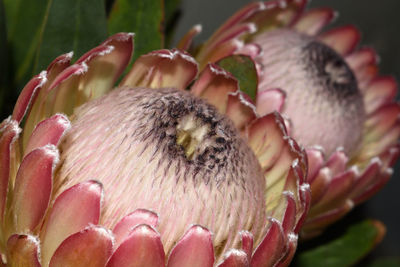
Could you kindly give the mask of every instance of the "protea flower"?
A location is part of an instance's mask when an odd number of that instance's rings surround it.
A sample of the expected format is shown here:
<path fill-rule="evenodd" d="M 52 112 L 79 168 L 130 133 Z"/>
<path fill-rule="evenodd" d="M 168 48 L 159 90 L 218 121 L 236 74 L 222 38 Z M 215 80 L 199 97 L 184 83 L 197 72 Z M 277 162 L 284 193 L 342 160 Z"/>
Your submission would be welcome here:
<path fill-rule="evenodd" d="M 195 56 L 202 68 L 209 62 L 216 62 L 225 57 L 234 54 L 242 54 L 250 56 L 255 62 L 258 71 L 259 83 L 257 98 L 254 103 L 244 103 L 248 106 L 254 105 L 255 116 L 263 116 L 275 110 L 281 112 L 286 119 L 289 135 L 294 137 L 306 150 L 309 164 L 308 177 L 312 193 L 312 205 L 303 230 L 304 236 L 311 236 L 319 234 L 323 228 L 342 217 L 355 205 L 367 199 L 379 190 L 387 181 L 392 173 L 392 167 L 399 154 L 398 140 L 400 132 L 399 116 L 400 107 L 394 100 L 397 91 L 396 83 L 392 77 L 378 75 L 376 51 L 368 47 L 357 48 L 360 38 L 360 32 L 352 25 L 339 27 L 328 31 L 322 31 L 335 17 L 335 11 L 329 8 L 318 8 L 305 11 L 306 0 L 286 0 L 254 3 L 248 5 L 234 15 L 218 29 L 206 43 L 196 50 Z M 183 38 L 179 46 L 188 49 L 194 36 L 201 30 L 197 25 Z"/>
<path fill-rule="evenodd" d="M 237 82 L 229 73 L 211 64 L 201 74 L 190 90 L 207 98 L 215 95 L 219 102 L 226 100 L 218 109 L 186 90 L 197 74 L 198 66 L 192 57 L 177 50 L 159 50 L 140 57 L 115 89 L 114 85 L 130 61 L 133 47 L 132 34 L 121 33 L 114 35 L 70 65 L 71 53 L 56 58 L 45 71 L 36 76 L 25 86 L 16 104 L 12 115 L 1 123 L 0 152 L 1 174 L 0 178 L 1 248 L 3 263 L 12 266 L 247 266 L 286 266 L 290 261 L 296 248 L 298 231 L 305 217 L 310 199 L 309 187 L 304 178 L 307 168 L 305 154 L 287 134 L 282 117 L 277 112 L 255 119 L 239 132 L 234 125 L 243 122 L 243 115 L 236 108 L 242 95 L 238 90 Z M 229 118 L 219 111 L 226 112 Z"/>

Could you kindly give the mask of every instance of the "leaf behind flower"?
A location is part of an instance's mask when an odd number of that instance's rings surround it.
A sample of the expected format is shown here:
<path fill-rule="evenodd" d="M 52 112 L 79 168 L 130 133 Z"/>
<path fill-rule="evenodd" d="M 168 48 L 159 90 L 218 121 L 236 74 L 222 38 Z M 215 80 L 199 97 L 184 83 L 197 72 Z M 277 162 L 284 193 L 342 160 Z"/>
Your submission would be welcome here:
<path fill-rule="evenodd" d="M 107 33 L 105 7 L 103 0 L 29 0 L 5 0 L 6 14 L 7 20 L 8 40 L 13 48 L 12 52 L 14 80 L 18 88 L 22 88 L 29 78 L 44 69 L 55 58 L 61 54 L 74 51 L 75 57 L 78 57 L 91 48 L 96 46 L 107 37 Z"/>
<path fill-rule="evenodd" d="M 247 94 L 254 102 L 256 99 L 257 90 L 258 82 L 258 78 L 256 69 L 255 65 L 253 61 L 250 57 L 243 55 L 235 55 L 229 56 L 224 58 L 217 62 L 218 65 L 224 69 L 229 72 L 238 80 L 239 84 L 240 90 Z"/>
<path fill-rule="evenodd" d="M 111 35 L 118 32 L 131 32 L 135 33 L 135 39 L 140 41 L 135 42 L 135 51 L 133 57 L 135 59 L 142 55 L 154 50 L 161 49 L 164 45 L 164 37 L 163 33 L 164 21 L 164 4 L 163 0 L 116 0 L 111 10 L 108 22 L 108 30 Z"/>
<path fill-rule="evenodd" d="M 301 253 L 297 257 L 296 266 L 301 267 L 309 266 L 318 267 L 335 267 L 340 266 L 342 267 L 354 265 L 375 247 L 383 238 L 385 231 L 385 227 L 381 222 L 372 220 L 367 220 L 360 223 L 353 225 L 341 236 L 335 240 L 329 243 Z"/>

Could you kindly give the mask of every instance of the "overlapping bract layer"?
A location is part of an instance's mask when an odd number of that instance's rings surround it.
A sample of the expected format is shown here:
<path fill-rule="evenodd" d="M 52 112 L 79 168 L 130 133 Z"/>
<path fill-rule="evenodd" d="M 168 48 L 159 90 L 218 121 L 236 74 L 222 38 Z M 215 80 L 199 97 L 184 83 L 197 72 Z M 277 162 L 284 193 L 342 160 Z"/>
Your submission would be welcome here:
<path fill-rule="evenodd" d="M 57 171 L 59 167 L 59 144 L 71 127 L 68 117 L 77 106 L 105 94 L 110 91 L 129 62 L 133 48 L 131 34 L 120 33 L 111 37 L 70 65 L 71 54 L 62 55 L 53 61 L 46 70 L 31 80 L 22 91 L 11 117 L 2 122 L 0 132 L 0 187 L 1 251 L 8 264 L 31 266 L 164 266 L 250 266 L 287 266 L 297 246 L 297 234 L 305 218 L 310 198 L 310 192 L 305 177 L 307 165 L 304 153 L 287 134 L 282 117 L 276 113 L 260 117 L 254 117 L 253 106 L 238 89 L 236 80 L 217 66 L 208 65 L 191 89 L 195 95 L 222 103 L 219 107 L 220 111 L 227 114 L 238 125 L 260 159 L 267 183 L 265 202 L 267 219 L 262 236 L 255 236 L 245 231 L 229 234 L 241 236 L 241 247 L 226 249 L 225 255 L 218 255 L 213 245 L 213 234 L 207 229 L 197 224 L 182 226 L 185 232 L 170 251 L 164 251 L 160 235 L 157 231 L 158 215 L 148 210 L 139 209 L 127 214 L 111 229 L 103 227 L 102 207 L 113 203 L 103 203 L 104 188 L 102 184 L 94 180 L 83 181 L 56 194 L 58 188 Z M 153 88 L 170 87 L 185 89 L 197 75 L 197 63 L 188 55 L 177 50 L 160 50 L 140 57 L 120 84 L 130 88 L 141 86 Z"/>
<path fill-rule="evenodd" d="M 366 200 L 379 190 L 388 180 L 392 173 L 392 167 L 399 154 L 398 139 L 400 135 L 400 125 L 399 121 L 400 107 L 394 98 L 397 92 L 397 85 L 392 77 L 378 75 L 377 56 L 374 50 L 368 47 L 357 48 L 360 38 L 360 32 L 352 25 L 338 27 L 328 31 L 321 32 L 337 15 L 331 8 L 318 8 L 305 10 L 307 0 L 286 0 L 255 3 L 250 4 L 235 14 L 216 31 L 195 56 L 203 68 L 209 61 L 214 62 L 233 54 L 244 54 L 254 59 L 260 80 L 268 73 L 264 73 L 264 66 L 270 64 L 270 68 L 279 68 L 265 56 L 267 51 L 263 51 L 260 35 L 282 29 L 319 41 L 332 49 L 342 57 L 355 75 L 365 108 L 365 122 L 362 128 L 360 147 L 353 152 L 345 153 L 344 150 L 349 151 L 347 147 L 343 150 L 339 147 L 332 154 L 325 154 L 324 149 L 318 143 L 306 149 L 309 164 L 308 177 L 312 193 L 312 205 L 303 232 L 305 237 L 317 235 L 328 225 L 342 217 L 355 205 Z M 288 106 L 286 88 L 263 88 L 261 83 L 255 105 L 258 114 L 263 115 L 275 110 L 284 113 L 287 108 L 296 109 Z M 199 32 L 197 25 L 185 37 L 179 45 L 183 48 L 189 48 L 193 37 Z M 288 80 L 295 82 L 295 78 L 286 73 Z M 289 135 L 293 125 L 288 120 Z M 248 109 L 241 116 L 248 116 Z M 306 116 L 303 121 L 307 129 Z"/>

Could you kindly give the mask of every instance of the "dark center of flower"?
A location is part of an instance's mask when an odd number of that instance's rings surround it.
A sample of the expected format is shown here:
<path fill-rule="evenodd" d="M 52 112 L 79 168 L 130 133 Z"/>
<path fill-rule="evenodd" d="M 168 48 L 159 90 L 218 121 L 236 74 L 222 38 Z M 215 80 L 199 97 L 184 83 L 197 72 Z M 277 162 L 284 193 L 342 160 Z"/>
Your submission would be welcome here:
<path fill-rule="evenodd" d="M 317 146 L 322 147 L 328 155 L 340 148 L 351 155 L 358 147 L 362 132 L 365 118 L 365 113 L 362 95 L 359 89 L 356 77 L 344 59 L 331 48 L 312 37 L 304 35 L 288 29 L 265 32 L 254 39 L 262 48 L 264 53 L 257 59 L 262 65 L 262 72 L 259 86 L 261 91 L 273 88 L 280 88 L 287 93 L 287 98 L 282 112 L 292 121 L 291 133 L 304 147 Z"/>
<path fill-rule="evenodd" d="M 356 96 L 360 94 L 357 83 L 357 81 L 352 71 L 342 57 L 332 49 L 325 45 L 317 41 L 312 41 L 303 47 L 304 66 L 307 71 L 309 78 L 313 80 L 315 86 L 319 86 L 329 91 L 332 95 L 336 95 L 340 99 L 344 99 L 349 97 Z"/>
<path fill-rule="evenodd" d="M 236 146 L 232 144 L 237 137 L 235 131 L 225 121 L 222 116 L 218 114 L 216 110 L 210 106 L 200 102 L 196 98 L 189 101 L 186 99 L 170 96 L 169 97 L 153 99 L 147 102 L 142 112 L 152 118 L 158 118 L 160 119 L 147 121 L 146 123 L 153 123 L 150 137 L 161 147 L 165 145 L 165 149 L 172 158 L 179 157 L 188 164 L 194 167 L 196 173 L 200 171 L 211 171 L 216 168 L 215 176 L 227 164 L 228 156 L 232 154 L 236 154 Z M 229 157 L 230 160 L 236 161 L 236 157 Z M 233 172 L 238 172 L 234 168 Z M 224 179 L 224 177 L 219 178 Z"/>
<path fill-rule="evenodd" d="M 230 121 L 210 105 L 187 92 L 168 88 L 160 89 L 136 88 L 120 88 L 103 97 L 83 105 L 74 112 L 71 130 L 65 136 L 61 145 L 60 167 L 55 181 L 58 192 L 76 183 L 91 179 L 97 179 L 104 185 L 105 197 L 101 223 L 112 228 L 122 217 L 139 208 L 152 210 L 159 214 L 159 224 L 157 228 L 161 234 L 166 254 L 191 224 L 199 224 L 208 228 L 213 232 L 217 255 L 221 255 L 228 247 L 238 247 L 240 241 L 239 230 L 249 230 L 259 239 L 265 221 L 264 178 L 257 159 Z"/>

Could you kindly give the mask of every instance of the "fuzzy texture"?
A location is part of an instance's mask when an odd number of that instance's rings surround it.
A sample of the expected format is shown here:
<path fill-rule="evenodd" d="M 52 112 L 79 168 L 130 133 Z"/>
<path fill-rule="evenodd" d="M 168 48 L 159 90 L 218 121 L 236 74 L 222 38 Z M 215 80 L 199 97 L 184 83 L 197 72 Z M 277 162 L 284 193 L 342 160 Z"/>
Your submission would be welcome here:
<path fill-rule="evenodd" d="M 287 98 L 282 112 L 289 117 L 293 125 L 292 136 L 306 147 L 317 145 L 323 147 L 327 155 L 331 154 L 338 148 L 343 148 L 347 154 L 352 154 L 358 148 L 365 119 L 365 114 L 363 100 L 354 74 L 342 57 L 331 48 L 311 37 L 286 29 L 263 33 L 255 37 L 254 42 L 259 44 L 264 52 L 255 59 L 263 65 L 259 89 L 261 91 L 273 88 L 281 88 L 285 90 Z"/>
<path fill-rule="evenodd" d="M 138 208 L 144 208 L 157 212 L 160 218 L 158 226 L 166 253 L 170 250 L 191 224 L 202 224 L 214 233 L 213 241 L 218 256 L 227 248 L 238 247 L 240 241 L 239 230 L 249 230 L 259 241 L 266 221 L 264 195 L 265 181 L 258 162 L 253 153 L 241 138 L 230 121 L 218 113 L 215 108 L 187 92 L 168 89 L 125 88 L 114 91 L 106 96 L 86 104 L 76 110 L 73 117 L 71 130 L 65 136 L 61 145 L 61 163 L 55 180 L 57 192 L 61 192 L 73 184 L 90 179 L 97 179 L 104 185 L 105 195 L 102 224 L 111 228 L 126 214 Z M 183 129 L 191 130 L 192 139 L 196 139 L 194 153 L 189 157 L 183 146 L 178 144 L 179 131 Z"/>

